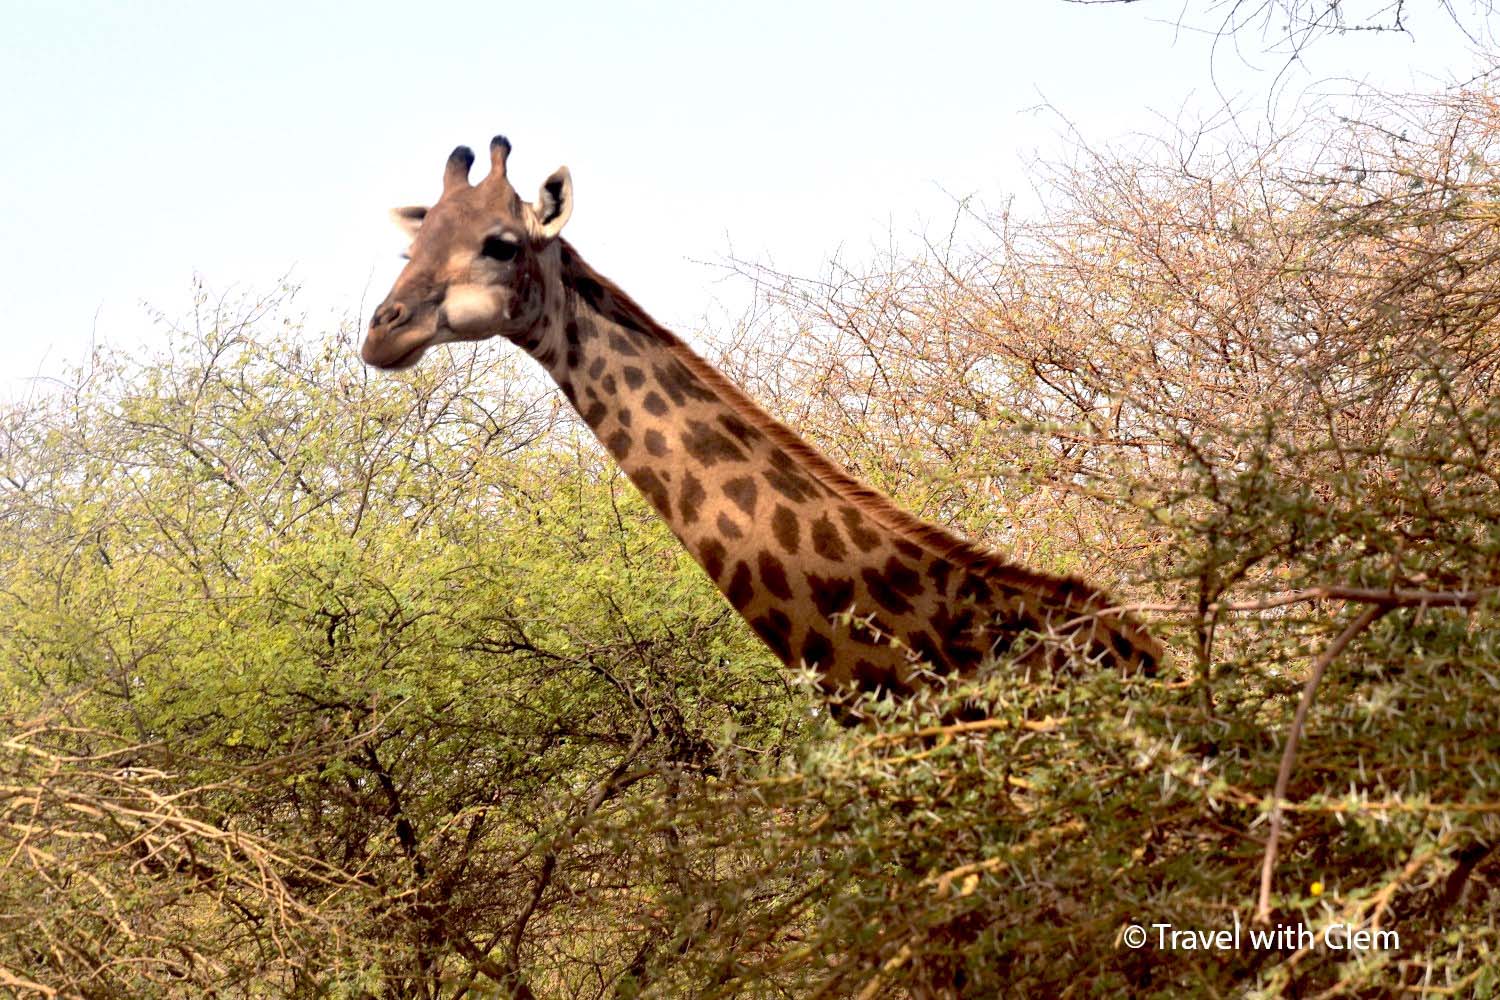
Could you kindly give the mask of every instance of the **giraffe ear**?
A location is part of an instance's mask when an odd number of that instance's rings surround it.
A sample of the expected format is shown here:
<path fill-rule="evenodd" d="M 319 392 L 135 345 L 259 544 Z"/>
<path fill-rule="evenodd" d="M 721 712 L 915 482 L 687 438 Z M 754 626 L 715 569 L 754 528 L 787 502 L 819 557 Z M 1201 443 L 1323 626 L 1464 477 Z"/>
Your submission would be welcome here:
<path fill-rule="evenodd" d="M 390 214 L 393 221 L 406 233 L 409 238 L 414 238 L 428 211 L 426 206 L 407 206 L 392 209 Z"/>
<path fill-rule="evenodd" d="M 542 185 L 533 209 L 541 238 L 546 241 L 554 240 L 570 217 L 573 205 L 571 176 L 567 166 L 558 168 Z"/>

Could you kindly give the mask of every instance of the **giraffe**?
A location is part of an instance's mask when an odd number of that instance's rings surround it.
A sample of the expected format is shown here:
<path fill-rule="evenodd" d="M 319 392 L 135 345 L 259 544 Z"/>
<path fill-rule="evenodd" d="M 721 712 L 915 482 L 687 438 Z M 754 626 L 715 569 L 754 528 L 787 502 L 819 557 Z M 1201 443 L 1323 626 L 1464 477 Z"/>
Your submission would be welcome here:
<path fill-rule="evenodd" d="M 441 197 L 430 207 L 398 208 L 391 214 L 411 237 L 407 263 L 371 320 L 361 354 L 367 365 L 392 370 L 411 367 L 434 345 L 504 336 L 538 361 L 624 472 L 766 646 L 788 667 L 812 669 L 835 704 L 860 690 L 909 694 L 935 675 L 962 675 L 998 658 L 1026 665 L 1083 659 L 1152 672 L 1163 651 L 1131 616 L 1097 613 L 1111 604 L 1102 592 L 1078 579 L 1033 572 L 918 518 L 856 479 L 777 420 L 583 260 L 560 234 L 573 209 L 571 174 L 563 166 L 546 179 L 535 202 L 522 201 L 506 176 L 511 143 L 498 135 L 490 143 L 490 170 L 477 185 L 468 180 L 475 153 L 461 145 L 446 160 Z"/>

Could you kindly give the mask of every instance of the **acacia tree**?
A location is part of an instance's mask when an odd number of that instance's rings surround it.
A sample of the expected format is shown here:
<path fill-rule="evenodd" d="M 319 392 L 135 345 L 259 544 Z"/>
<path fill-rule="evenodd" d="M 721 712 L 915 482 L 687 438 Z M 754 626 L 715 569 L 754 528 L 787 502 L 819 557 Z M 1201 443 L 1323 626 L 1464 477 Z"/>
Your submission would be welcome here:
<path fill-rule="evenodd" d="M 1045 992 L 1072 983 L 1217 991 L 1254 979 L 1280 989 L 1372 990 L 1410 982 L 1466 988 L 1484 977 L 1491 946 L 1496 744 L 1489 724 L 1500 574 L 1495 443 L 1500 425 L 1495 138 L 1500 119 L 1487 92 L 1370 105 L 1347 127 L 1251 148 L 1188 135 L 1145 156 L 1090 151 L 1044 178 L 1049 207 L 1040 220 L 990 219 L 971 248 L 941 243 L 864 272 L 835 268 L 818 281 L 779 280 L 800 332 L 782 391 L 850 462 L 1032 562 L 1134 581 L 1133 606 L 1176 620 L 1180 678 L 1165 688 L 1075 683 L 1058 702 L 1040 697 L 1022 717 L 1052 725 L 1045 754 L 1018 755 L 1012 728 L 982 744 L 1048 794 L 1004 815 L 1017 825 L 970 860 L 1002 863 L 1013 886 L 996 886 L 986 909 L 1008 979 Z M 1147 917 L 1184 927 L 1217 928 L 1236 915 L 1247 925 L 1293 920 L 1402 928 L 1399 952 L 1168 956 L 1119 948 L 1119 928 Z M 933 841 L 929 877 L 966 868 Z M 1083 835 L 1048 839 L 1078 816 L 1087 818 Z M 970 976 L 983 975 L 978 945 L 965 958 Z M 880 953 L 895 962 L 906 941 Z"/>
<path fill-rule="evenodd" d="M 1 651 L 10 724 L 0 835 L 7 890 L 0 965 L 12 987 L 44 995 L 255 994 L 433 997 L 499 990 L 512 995 L 605 993 L 664 944 L 663 933 L 626 934 L 674 863 L 658 858 L 659 834 L 604 850 L 582 831 L 627 795 L 657 794 L 712 771 L 712 735 L 738 712 L 749 717 L 739 740 L 769 750 L 786 738 L 788 690 L 638 497 L 562 424 L 556 399 L 535 391 L 504 355 L 471 353 L 404 383 L 370 374 L 359 364 L 347 331 L 318 341 L 275 329 L 282 304 L 202 302 L 194 323 L 167 334 L 171 352 L 140 362 L 101 352 L 68 390 L 6 415 Z M 577 934 L 583 913 L 598 926 Z"/>

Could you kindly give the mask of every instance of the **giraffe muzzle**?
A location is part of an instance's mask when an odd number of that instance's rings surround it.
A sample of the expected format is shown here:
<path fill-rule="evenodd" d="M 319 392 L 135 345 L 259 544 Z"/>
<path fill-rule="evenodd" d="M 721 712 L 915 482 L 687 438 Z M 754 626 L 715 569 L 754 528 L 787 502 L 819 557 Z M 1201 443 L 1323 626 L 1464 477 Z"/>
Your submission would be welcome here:
<path fill-rule="evenodd" d="M 411 343 L 411 337 L 406 338 L 405 344 L 400 342 L 401 335 L 410 331 L 411 310 L 399 302 L 388 302 L 379 306 L 372 317 L 361 351 L 362 358 L 367 364 L 384 369 L 396 369 L 408 367 L 415 362 L 422 352 L 423 343 Z"/>

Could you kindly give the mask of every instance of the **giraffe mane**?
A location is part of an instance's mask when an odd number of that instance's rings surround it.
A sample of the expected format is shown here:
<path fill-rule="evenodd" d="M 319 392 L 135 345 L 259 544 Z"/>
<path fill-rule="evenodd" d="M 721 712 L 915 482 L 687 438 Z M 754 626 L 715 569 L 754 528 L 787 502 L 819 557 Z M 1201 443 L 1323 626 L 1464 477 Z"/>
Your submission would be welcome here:
<path fill-rule="evenodd" d="M 896 505 L 889 497 L 864 483 L 802 439 L 793 430 L 773 416 L 672 332 L 656 321 L 622 289 L 588 265 L 566 239 L 560 239 L 562 285 L 604 319 L 654 339 L 667 346 L 692 375 L 734 407 L 739 416 L 859 510 L 879 524 L 964 569 L 991 580 L 1024 590 L 1083 614 L 1109 606 L 1106 594 L 1076 576 L 1062 576 L 1032 571 L 1008 562 L 997 554 L 946 529 L 923 520 Z M 1122 616 L 1120 622 L 1123 628 L 1129 620 Z"/>

